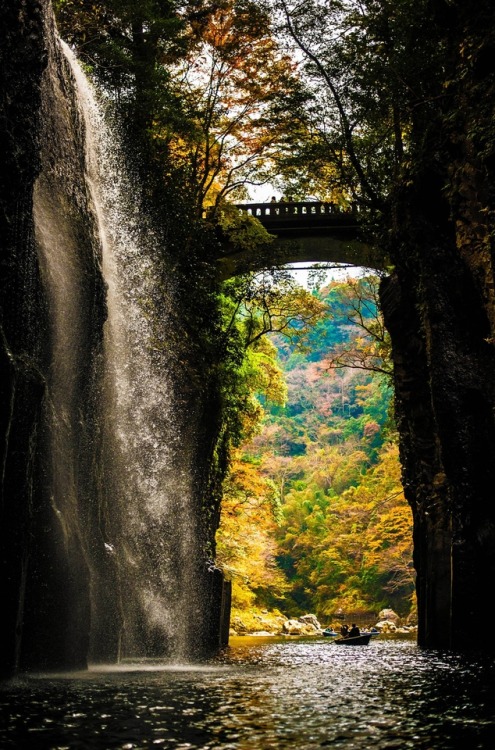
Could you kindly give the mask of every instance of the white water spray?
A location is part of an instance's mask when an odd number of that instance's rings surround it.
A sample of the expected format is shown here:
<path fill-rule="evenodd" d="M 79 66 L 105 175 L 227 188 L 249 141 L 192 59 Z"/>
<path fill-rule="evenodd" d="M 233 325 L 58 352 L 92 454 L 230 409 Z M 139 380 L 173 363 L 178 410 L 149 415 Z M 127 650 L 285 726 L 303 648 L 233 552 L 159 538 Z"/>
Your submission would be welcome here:
<path fill-rule="evenodd" d="M 104 330 L 104 364 L 101 417 L 106 468 L 104 478 L 108 521 L 104 551 L 117 557 L 123 591 L 124 655 L 140 656 L 140 633 L 153 633 L 157 652 L 164 643 L 174 657 L 185 658 L 189 649 L 185 618 L 195 618 L 197 596 L 194 561 L 198 545 L 194 523 L 193 492 L 190 467 L 177 468 L 176 450 L 180 442 L 166 360 L 162 333 L 157 344 L 156 327 L 149 302 L 157 292 L 159 245 L 153 229 L 143 221 L 139 192 L 128 176 L 114 134 L 110 131 L 93 89 L 71 50 L 61 41 L 62 48 L 72 70 L 85 129 L 87 183 L 101 254 L 102 273 L 107 289 L 106 300 L 108 315 Z M 40 193 L 37 200 L 37 233 L 45 250 L 46 276 L 51 282 L 55 348 L 53 367 L 58 386 L 51 398 L 59 403 L 57 420 L 67 411 L 64 401 L 76 398 L 69 385 L 81 362 L 71 354 L 80 336 L 80 274 L 65 257 L 68 249 L 56 246 L 57 222 L 63 221 L 63 206 L 54 211 L 42 207 L 47 198 Z M 54 464 L 61 463 L 59 471 L 68 475 L 74 459 L 54 456 Z M 70 477 L 65 476 L 63 493 L 70 486 Z"/>

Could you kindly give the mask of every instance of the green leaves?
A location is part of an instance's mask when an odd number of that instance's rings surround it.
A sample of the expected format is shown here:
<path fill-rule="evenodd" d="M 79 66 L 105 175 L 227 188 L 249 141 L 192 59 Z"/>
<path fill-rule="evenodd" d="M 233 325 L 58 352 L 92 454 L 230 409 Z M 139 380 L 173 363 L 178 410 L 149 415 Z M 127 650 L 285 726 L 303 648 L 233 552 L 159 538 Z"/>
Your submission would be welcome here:
<path fill-rule="evenodd" d="M 333 284 L 321 294 L 332 317 L 321 318 L 317 326 L 308 332 L 310 347 L 307 358 L 291 339 L 275 338 L 287 382 L 286 404 L 266 403 L 267 413 L 236 456 L 236 471 L 241 477 L 243 465 L 249 472 L 251 492 L 255 486 L 255 477 L 270 480 L 278 498 L 275 527 L 265 528 L 267 550 L 276 555 L 280 570 L 285 576 L 283 609 L 289 614 L 301 614 L 304 610 L 317 611 L 320 616 L 329 616 L 340 607 L 370 609 L 392 603 L 398 611 L 407 612 L 413 595 L 411 512 L 402 492 L 398 451 L 389 422 L 391 390 L 385 378 L 363 369 L 327 369 L 333 350 L 346 346 L 349 351 L 355 350 L 358 340 L 373 342 L 373 334 L 365 333 L 379 322 L 376 295 L 376 279 L 369 278 Z M 258 534 L 259 517 L 245 516 L 238 531 L 243 538 Z M 230 526 L 229 549 L 243 543 Z M 231 506 L 232 486 L 226 485 L 226 509 Z M 251 302 L 257 298 L 253 288 L 246 298 Z M 251 364 L 259 366 L 255 347 Z M 219 538 L 225 540 L 222 530 L 226 521 L 223 516 Z M 244 581 L 243 589 L 245 596 L 250 584 Z M 240 293 L 240 283 L 237 279 L 233 284 Z M 256 605 L 256 598 L 251 597 L 249 606 Z"/>

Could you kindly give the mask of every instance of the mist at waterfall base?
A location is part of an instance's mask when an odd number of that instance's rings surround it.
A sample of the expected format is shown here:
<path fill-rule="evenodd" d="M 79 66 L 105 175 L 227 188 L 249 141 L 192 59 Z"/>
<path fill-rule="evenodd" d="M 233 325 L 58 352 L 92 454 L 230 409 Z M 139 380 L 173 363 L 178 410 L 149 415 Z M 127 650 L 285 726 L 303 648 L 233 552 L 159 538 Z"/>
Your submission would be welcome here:
<path fill-rule="evenodd" d="M 420 650 L 412 639 L 378 637 L 365 647 L 340 647 L 324 638 L 236 637 L 224 652 L 200 665 L 174 666 L 152 662 L 93 668 L 87 672 L 55 675 L 31 675 L 0 686 L 0 747 L 28 750 L 143 750 L 155 747 L 176 750 L 315 750 L 326 747 L 349 750 L 493 750 L 495 733 L 495 660 Z"/>
<path fill-rule="evenodd" d="M 52 350 L 49 383 L 48 471 L 51 484 L 51 502 L 68 544 L 73 537 L 80 537 L 85 560 L 79 568 L 87 568 L 91 601 L 89 644 L 89 661 L 126 656 L 167 655 L 170 659 L 185 660 L 190 656 L 192 634 L 198 612 L 197 537 L 190 466 L 177 460 L 181 437 L 170 380 L 173 352 L 167 351 L 167 322 L 165 314 L 158 329 L 149 305 L 160 278 L 163 314 L 173 303 L 173 286 L 167 286 L 159 266 L 161 249 L 158 234 L 142 212 L 139 190 L 124 167 L 126 162 L 96 94 L 70 49 L 61 41 L 61 48 L 74 80 L 79 116 L 85 142 L 85 194 L 88 205 L 88 224 L 103 279 L 106 315 L 99 352 L 93 362 L 85 360 L 87 304 L 84 289 L 88 279 L 80 254 L 80 234 L 71 226 L 63 192 L 56 186 L 58 164 L 47 177 L 42 173 L 35 187 L 34 206 L 36 237 L 49 309 Z M 84 438 L 93 452 L 92 458 L 81 459 L 81 413 L 87 405 L 80 400 L 91 400 L 93 432 Z M 66 85 L 54 70 L 52 81 L 63 112 Z M 92 473 L 91 490 L 81 491 L 83 471 Z M 117 643 L 106 645 L 114 637 Z"/>

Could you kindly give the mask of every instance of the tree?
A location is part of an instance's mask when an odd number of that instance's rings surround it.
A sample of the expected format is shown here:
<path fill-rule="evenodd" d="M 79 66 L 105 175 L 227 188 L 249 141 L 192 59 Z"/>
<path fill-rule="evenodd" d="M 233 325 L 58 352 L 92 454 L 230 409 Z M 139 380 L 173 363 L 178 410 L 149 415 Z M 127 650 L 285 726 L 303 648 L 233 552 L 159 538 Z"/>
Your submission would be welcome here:
<path fill-rule="evenodd" d="M 181 103 L 181 112 L 188 129 L 179 129 L 175 132 L 161 130 L 156 136 L 165 140 L 175 160 L 183 165 L 183 173 L 195 189 L 198 212 L 206 205 L 215 207 L 229 195 L 242 195 L 242 188 L 250 184 L 260 184 L 278 150 L 281 136 L 290 126 L 290 117 L 286 107 L 287 99 L 298 97 L 299 86 L 290 57 L 282 51 L 274 37 L 269 13 L 258 3 L 248 0 L 224 0 L 209 4 L 200 17 L 191 16 L 188 35 L 189 47 L 187 54 L 173 69 L 173 83 Z"/>
<path fill-rule="evenodd" d="M 245 458 L 240 451 L 236 451 L 225 480 L 222 504 L 222 521 L 217 536 L 217 563 L 233 582 L 233 607 L 241 610 L 273 600 L 281 595 L 286 587 L 284 576 L 276 564 L 277 548 L 275 538 L 276 521 L 278 509 L 278 498 L 275 486 L 269 479 L 260 474 L 255 463 Z"/>
<path fill-rule="evenodd" d="M 383 212 L 389 194 L 411 166 L 408 160 L 408 139 L 416 108 L 427 106 L 428 93 L 422 85 L 435 70 L 438 52 L 427 34 L 418 39 L 418 28 L 424 28 L 427 16 L 426 3 L 393 3 L 388 0 L 366 0 L 360 3 L 313 0 L 304 4 L 286 0 L 275 0 L 274 4 L 280 14 L 282 28 L 302 57 L 301 66 L 311 94 L 306 100 L 305 115 L 307 137 L 294 144 L 297 166 L 309 167 L 309 174 L 321 183 L 325 179 L 374 212 Z M 420 44 L 423 54 L 417 52 Z"/>
<path fill-rule="evenodd" d="M 238 277 L 226 283 L 224 289 L 230 300 L 230 318 L 225 329 L 228 333 L 236 324 L 243 339 L 245 348 L 251 346 L 268 333 L 277 333 L 298 347 L 302 347 L 312 328 L 323 316 L 326 307 L 321 301 L 294 281 L 288 272 L 276 271 Z"/>
<path fill-rule="evenodd" d="M 276 557 L 287 581 L 284 591 L 284 607 L 288 613 L 298 614 L 310 610 L 328 616 L 339 607 L 369 609 L 392 601 L 399 611 L 408 613 L 413 585 L 411 549 L 411 515 L 402 493 L 397 447 L 388 441 L 393 434 L 389 428 L 388 415 L 391 392 L 384 379 L 370 371 L 351 369 L 325 371 L 327 351 L 347 339 L 348 348 L 353 348 L 353 337 L 360 338 L 360 328 L 353 321 L 356 299 L 352 290 L 345 291 L 345 285 L 334 283 L 320 295 L 334 316 L 320 320 L 309 336 L 312 347 L 306 358 L 298 353 L 294 342 L 276 337 L 288 388 L 287 405 L 269 405 L 258 429 L 243 447 L 250 470 L 273 483 L 279 499 L 277 527 L 269 532 L 277 540 Z M 377 310 L 370 299 L 370 308 L 363 320 L 372 321 Z"/>
<path fill-rule="evenodd" d="M 348 310 L 347 319 L 356 331 L 349 342 L 344 342 L 335 346 L 326 361 L 328 367 L 336 369 L 345 368 L 359 369 L 378 373 L 390 379 L 392 375 L 391 347 L 390 336 L 385 327 L 382 315 L 380 311 L 379 290 L 379 278 L 374 276 L 358 279 L 349 279 L 346 284 L 340 287 L 339 293 Z"/>
<path fill-rule="evenodd" d="M 186 18 L 180 12 L 182 4 L 177 0 L 143 0 L 137 3 L 132 0 L 99 0 L 89 3 L 84 0 L 56 0 L 55 5 L 58 26 L 63 37 L 69 44 L 74 45 L 81 60 L 93 74 L 109 97 L 117 103 L 120 113 L 124 113 L 128 126 L 142 137 L 153 129 L 157 121 L 174 121 L 178 103 L 169 85 L 170 79 L 169 68 L 173 61 L 184 55 L 187 47 L 186 30 Z"/>
<path fill-rule="evenodd" d="M 282 520 L 278 533 L 280 561 L 288 576 L 292 591 L 306 591 L 305 602 L 320 614 L 329 616 L 337 610 L 375 609 L 391 601 L 404 614 L 408 614 L 414 590 L 414 575 L 412 565 L 412 524 L 411 511 L 404 497 L 400 483 L 400 468 L 396 446 L 386 444 L 382 450 L 377 464 L 369 469 L 351 486 L 330 495 L 316 472 L 303 482 L 297 480 L 287 495 L 282 510 Z M 363 461 L 348 447 L 348 455 L 352 461 Z M 332 466 L 332 458 L 328 459 L 320 466 Z M 345 469 L 344 476 L 350 479 Z"/>

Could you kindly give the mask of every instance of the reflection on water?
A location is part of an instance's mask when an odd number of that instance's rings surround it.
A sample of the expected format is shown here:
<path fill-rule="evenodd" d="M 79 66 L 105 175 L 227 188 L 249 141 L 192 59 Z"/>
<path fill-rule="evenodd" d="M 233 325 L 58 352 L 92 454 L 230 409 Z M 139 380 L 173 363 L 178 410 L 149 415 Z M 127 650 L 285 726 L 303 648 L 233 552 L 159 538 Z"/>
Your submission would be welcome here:
<path fill-rule="evenodd" d="M 234 638 L 225 653 L 203 665 L 123 664 L 116 667 L 96 667 L 87 672 L 69 675 L 31 676 L 0 686 L 0 747 L 27 750 L 98 750 L 158 748 L 220 750 L 312 750 L 318 748 L 397 750 L 493 750 L 495 746 L 495 660 L 419 650 L 413 641 L 377 638 L 367 647 L 338 647 L 327 639 Z"/>

